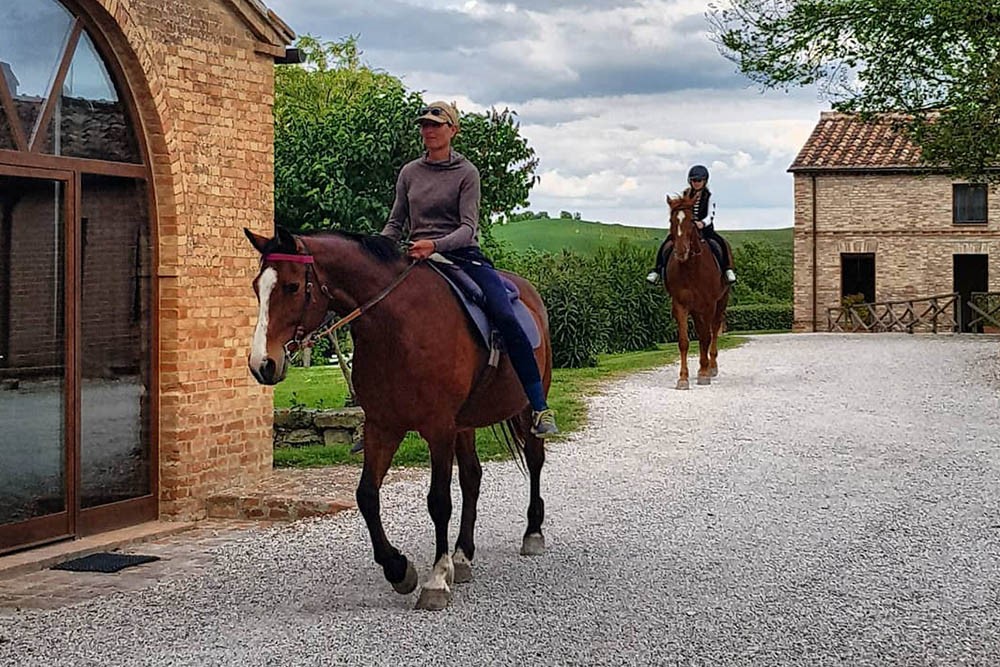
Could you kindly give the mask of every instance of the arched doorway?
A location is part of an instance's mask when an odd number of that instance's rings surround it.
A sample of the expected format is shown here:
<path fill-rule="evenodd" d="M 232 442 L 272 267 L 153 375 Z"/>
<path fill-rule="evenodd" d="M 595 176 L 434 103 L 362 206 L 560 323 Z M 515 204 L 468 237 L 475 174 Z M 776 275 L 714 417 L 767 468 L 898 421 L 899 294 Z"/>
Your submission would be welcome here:
<path fill-rule="evenodd" d="M 56 0 L 38 0 L 28 3 L 0 3 L 0 552 L 140 522 L 156 517 L 157 473 L 155 438 L 155 349 L 150 177 L 147 157 L 130 92 L 99 31 L 70 4 Z"/>

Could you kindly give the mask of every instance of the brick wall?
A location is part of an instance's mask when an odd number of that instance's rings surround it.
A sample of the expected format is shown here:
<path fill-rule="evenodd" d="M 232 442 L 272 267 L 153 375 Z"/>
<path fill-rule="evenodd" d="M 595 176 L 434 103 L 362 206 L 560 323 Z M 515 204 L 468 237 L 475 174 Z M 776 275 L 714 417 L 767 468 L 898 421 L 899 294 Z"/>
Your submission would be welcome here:
<path fill-rule="evenodd" d="M 251 286 L 258 258 L 241 233 L 244 226 L 264 232 L 273 228 L 273 56 L 259 51 L 262 44 L 229 0 L 90 0 L 85 5 L 115 49 L 138 100 L 146 144 L 151 155 L 156 209 L 155 224 L 159 346 L 159 451 L 161 512 L 164 517 L 183 519 L 205 516 L 205 498 L 224 488 L 254 482 L 271 468 L 272 400 L 270 391 L 253 383 L 246 368 L 246 353 L 257 309 Z"/>
<path fill-rule="evenodd" d="M 953 292 L 953 254 L 985 254 L 989 256 L 989 287 L 992 292 L 1000 289 L 1000 217 L 991 209 L 987 225 L 952 225 L 952 183 L 959 182 L 946 175 L 886 174 L 816 174 L 796 173 L 794 187 L 794 328 L 798 331 L 813 331 L 815 297 L 816 330 L 826 330 L 827 308 L 839 306 L 841 296 L 841 253 L 875 253 L 875 301 L 928 296 Z M 989 192 L 989 203 L 996 207 L 996 189 Z"/>

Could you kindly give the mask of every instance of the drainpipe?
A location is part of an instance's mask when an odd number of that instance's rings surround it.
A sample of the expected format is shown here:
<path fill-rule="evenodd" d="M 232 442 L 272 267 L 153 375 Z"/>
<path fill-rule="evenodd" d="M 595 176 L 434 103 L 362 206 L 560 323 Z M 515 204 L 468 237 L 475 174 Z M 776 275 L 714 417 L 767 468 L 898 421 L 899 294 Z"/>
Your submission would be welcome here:
<path fill-rule="evenodd" d="M 817 195 L 816 191 L 817 183 L 816 174 L 811 174 L 811 214 L 812 236 L 812 301 L 813 323 L 813 332 L 817 332 L 818 316 L 818 301 L 817 292 L 818 284 L 817 247 L 818 243 L 817 232 Z"/>

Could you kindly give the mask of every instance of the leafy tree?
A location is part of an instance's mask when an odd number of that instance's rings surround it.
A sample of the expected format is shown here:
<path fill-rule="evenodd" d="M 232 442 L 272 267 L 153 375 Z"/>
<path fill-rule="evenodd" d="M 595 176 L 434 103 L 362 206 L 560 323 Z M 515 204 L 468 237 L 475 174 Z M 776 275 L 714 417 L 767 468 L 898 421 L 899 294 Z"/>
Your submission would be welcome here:
<path fill-rule="evenodd" d="M 902 113 L 895 123 L 921 147 L 925 163 L 948 167 L 968 178 L 987 178 L 1000 154 L 1000 3 L 996 0 L 724 0 L 708 12 L 713 34 L 723 53 L 737 64 L 742 72 L 763 87 L 785 89 L 793 85 L 818 84 L 840 110 L 861 113 L 863 117 L 892 112 Z"/>
<path fill-rule="evenodd" d="M 401 165 L 420 152 L 419 134 L 413 131 L 413 120 L 422 104 L 419 94 L 408 92 L 397 78 L 362 65 L 355 37 L 334 43 L 321 43 L 306 35 L 297 41 L 309 64 L 305 67 L 285 66 L 276 67 L 275 96 L 275 151 L 276 223 L 292 230 L 326 229 L 333 226 L 358 231 L 378 231 L 385 223 L 393 197 L 396 174 Z"/>
<path fill-rule="evenodd" d="M 399 168 L 421 154 L 423 147 L 414 120 L 424 103 L 421 94 L 408 90 L 398 78 L 363 64 L 355 36 L 339 42 L 322 42 L 306 35 L 296 42 L 305 55 L 306 66 L 278 66 L 275 74 L 275 147 L 276 223 L 292 230 L 343 229 L 374 233 L 382 228 L 391 208 Z M 535 152 L 520 135 L 515 112 L 491 110 L 487 112 L 462 114 L 460 131 L 454 146 L 479 168 L 482 180 L 481 228 L 486 246 L 490 246 L 489 224 L 496 218 L 526 204 L 529 191 L 537 181 Z"/>
<path fill-rule="evenodd" d="M 461 114 L 461 128 L 453 143 L 454 147 L 476 165 L 480 172 L 482 195 L 480 216 L 481 228 L 489 240 L 489 225 L 501 216 L 505 216 L 515 209 L 527 205 L 530 190 L 540 179 L 535 173 L 538 163 L 534 150 L 521 135 L 515 112 L 506 108 L 501 111 L 492 109 L 482 114 Z"/>

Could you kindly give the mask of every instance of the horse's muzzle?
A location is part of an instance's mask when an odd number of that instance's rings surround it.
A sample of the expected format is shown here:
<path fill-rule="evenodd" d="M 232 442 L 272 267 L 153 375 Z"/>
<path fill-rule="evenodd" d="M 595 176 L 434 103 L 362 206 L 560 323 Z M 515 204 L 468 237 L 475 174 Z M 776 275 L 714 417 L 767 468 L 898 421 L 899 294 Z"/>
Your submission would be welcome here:
<path fill-rule="evenodd" d="M 260 384 L 267 385 L 274 385 L 282 381 L 285 376 L 286 365 L 282 364 L 280 370 L 274 360 L 268 357 L 264 359 L 260 366 L 255 368 L 252 364 L 248 364 L 251 373 Z"/>

